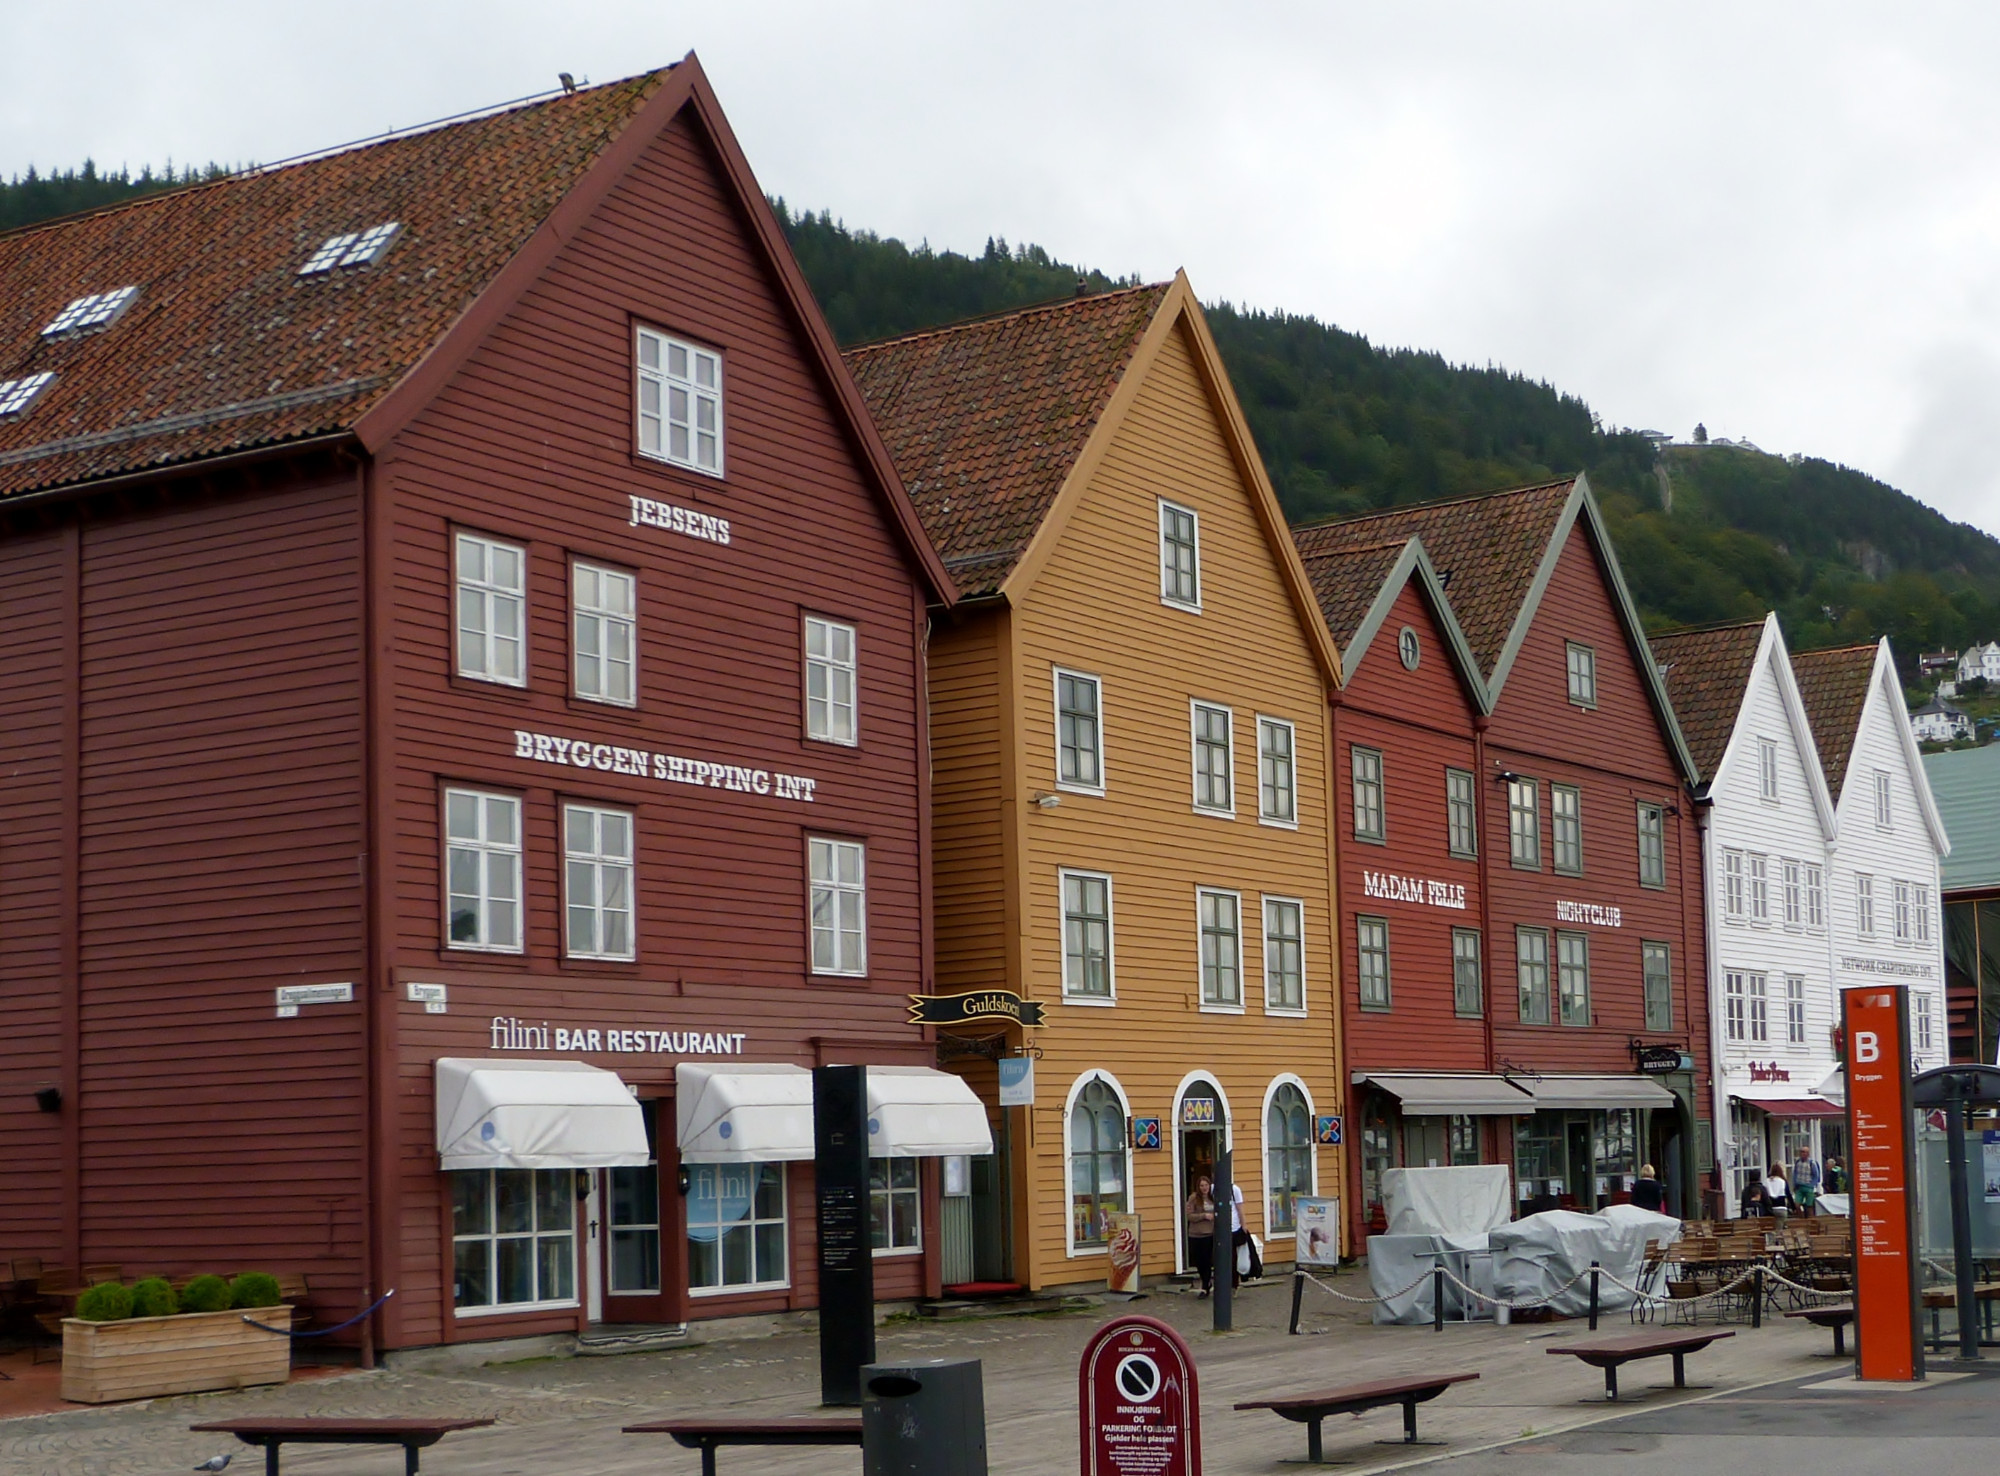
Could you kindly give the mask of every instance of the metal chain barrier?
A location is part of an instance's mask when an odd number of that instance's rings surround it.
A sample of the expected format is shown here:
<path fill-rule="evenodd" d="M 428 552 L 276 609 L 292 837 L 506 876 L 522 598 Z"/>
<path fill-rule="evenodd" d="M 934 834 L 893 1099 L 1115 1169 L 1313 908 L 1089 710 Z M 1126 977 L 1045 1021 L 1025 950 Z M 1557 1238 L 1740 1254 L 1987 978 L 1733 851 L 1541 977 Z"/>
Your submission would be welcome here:
<path fill-rule="evenodd" d="M 1377 1297 L 1356 1297 L 1341 1291 L 1307 1271 L 1299 1270 L 1295 1273 L 1328 1294 L 1340 1300 L 1359 1305 L 1386 1304 L 1413 1291 L 1430 1279 L 1434 1273 L 1432 1269 L 1427 1269 L 1406 1287 L 1386 1295 Z"/>
<path fill-rule="evenodd" d="M 1783 1286 L 1804 1297 L 1836 1301 L 1853 1296 L 1850 1290 L 1827 1291 L 1805 1286 L 1767 1266 L 1749 1268 L 1730 1281 L 1702 1294 L 1678 1298 L 1642 1290 L 1602 1266 L 1587 1268 L 1545 1296 L 1525 1301 L 1510 1301 L 1478 1289 L 1462 1279 L 1445 1262 L 1426 1269 L 1407 1286 L 1382 1296 L 1359 1297 L 1348 1294 L 1303 1269 L 1295 1273 L 1337 1300 L 1358 1305 L 1385 1305 L 1408 1294 L 1439 1275 L 1472 1299 L 1516 1312 L 1545 1307 L 1596 1272 L 1600 1279 L 1629 1293 L 1637 1302 L 1688 1307 L 1734 1295 L 1750 1283 L 1760 1281 Z"/>

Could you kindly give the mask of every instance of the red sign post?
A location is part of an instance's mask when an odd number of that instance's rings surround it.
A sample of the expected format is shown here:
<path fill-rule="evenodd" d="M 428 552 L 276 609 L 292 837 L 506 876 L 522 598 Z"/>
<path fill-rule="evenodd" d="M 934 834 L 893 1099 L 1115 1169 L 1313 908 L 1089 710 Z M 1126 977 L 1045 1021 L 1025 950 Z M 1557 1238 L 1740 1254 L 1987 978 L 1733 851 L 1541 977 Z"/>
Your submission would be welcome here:
<path fill-rule="evenodd" d="M 1079 1365 L 1079 1416 L 1083 1476 L 1201 1476 L 1200 1409 L 1196 1371 L 1190 1347 L 1170 1325 L 1151 1317 L 1134 1315 L 1116 1318 L 1097 1331 L 1085 1348 Z"/>
<path fill-rule="evenodd" d="M 1915 1260 L 1914 1208 L 1909 1188 L 1913 1174 L 1907 993 L 1904 985 L 1850 989 L 1843 994 L 1844 1046 L 1852 1172 L 1851 1215 L 1854 1238 L 1857 1377 L 1871 1380 L 1906 1381 L 1923 1378 Z"/>

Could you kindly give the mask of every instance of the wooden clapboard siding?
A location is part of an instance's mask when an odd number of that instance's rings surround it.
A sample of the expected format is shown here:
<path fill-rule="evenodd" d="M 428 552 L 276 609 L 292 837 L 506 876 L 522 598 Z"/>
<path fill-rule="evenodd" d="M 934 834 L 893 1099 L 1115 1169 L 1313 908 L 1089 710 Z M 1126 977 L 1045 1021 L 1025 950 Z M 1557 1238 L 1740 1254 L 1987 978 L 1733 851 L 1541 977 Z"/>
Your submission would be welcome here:
<path fill-rule="evenodd" d="M 1020 709 L 1019 794 L 1055 789 L 1054 665 L 1073 666 L 1102 678 L 1106 795 L 1065 794 L 1056 810 L 1027 810 L 1018 884 L 1026 912 L 1022 992 L 1050 1003 L 1051 1026 L 1042 1033 L 1032 1143 L 1021 1147 L 1031 1280 L 1039 1286 L 1103 1279 L 1103 1254 L 1067 1255 L 1064 1100 L 1077 1077 L 1099 1069 L 1117 1078 L 1135 1114 L 1171 1119 L 1176 1090 L 1190 1071 L 1210 1072 L 1227 1097 L 1250 1227 L 1264 1231 L 1263 1107 L 1266 1090 L 1281 1072 L 1303 1077 L 1318 1112 L 1340 1111 L 1335 1057 L 1336 997 L 1326 790 L 1327 688 L 1274 550 L 1183 322 L 1177 323 L 1142 369 L 1144 379 L 1109 443 L 1016 615 L 1013 687 Z M 1061 908 L 1057 869 L 1068 866 L 1112 874 L 1116 1006 L 1108 1008 L 1061 1004 Z M 1244 1012 L 1200 1010 L 1196 887 L 1241 892 Z M 1262 895 L 1302 899 L 1306 926 L 1306 1018 L 1266 1016 L 1262 1003 Z M 1192 810 L 1191 699 L 1232 707 L 1237 815 L 1229 820 Z M 1199 513 L 1203 611 L 1193 615 L 1160 602 L 1158 499 L 1167 497 Z M 1133 1207 L 1144 1217 L 1144 1273 L 1174 1270 L 1178 1200 L 1171 1143 L 1157 1153 L 1135 1153 Z M 1298 827 L 1266 826 L 1257 821 L 1257 716 L 1294 722 Z M 1339 1177 L 1334 1153 L 1321 1150 L 1320 1187 L 1334 1193 Z"/>
<path fill-rule="evenodd" d="M 935 777 L 932 811 L 935 882 L 937 988 L 946 993 L 1009 985 L 1009 953 L 1004 928 L 995 924 L 1008 914 L 1007 849 L 1004 827 L 1009 811 L 1002 726 L 995 716 L 1002 708 L 1002 639 L 1009 619 L 1003 611 L 947 616 L 932 631 L 928 649 L 932 761 Z"/>

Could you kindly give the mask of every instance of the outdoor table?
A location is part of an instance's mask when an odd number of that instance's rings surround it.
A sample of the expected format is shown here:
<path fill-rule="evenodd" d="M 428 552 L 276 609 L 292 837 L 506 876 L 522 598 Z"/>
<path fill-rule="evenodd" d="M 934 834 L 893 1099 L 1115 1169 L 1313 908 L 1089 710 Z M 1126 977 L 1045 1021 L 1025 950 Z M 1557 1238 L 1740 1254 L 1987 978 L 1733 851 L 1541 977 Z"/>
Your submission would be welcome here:
<path fill-rule="evenodd" d="M 396 1444 L 404 1448 L 406 1476 L 418 1476 L 420 1449 L 433 1444 L 450 1432 L 494 1424 L 491 1418 L 468 1419 L 300 1417 L 296 1418 L 254 1418 L 220 1421 L 190 1425 L 192 1432 L 228 1432 L 247 1444 L 264 1448 L 266 1476 L 278 1476 L 281 1446 L 288 1443 L 329 1444 Z"/>

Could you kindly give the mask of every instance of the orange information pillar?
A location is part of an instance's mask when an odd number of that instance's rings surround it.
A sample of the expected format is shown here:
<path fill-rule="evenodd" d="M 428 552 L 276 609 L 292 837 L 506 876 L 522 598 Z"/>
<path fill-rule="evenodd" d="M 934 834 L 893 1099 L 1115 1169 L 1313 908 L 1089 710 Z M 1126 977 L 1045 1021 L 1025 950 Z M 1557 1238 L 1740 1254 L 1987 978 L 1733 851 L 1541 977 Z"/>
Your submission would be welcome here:
<path fill-rule="evenodd" d="M 1857 1378 L 1906 1382 L 1924 1377 L 1919 1328 L 1912 1179 L 1912 1150 L 1907 991 L 1904 985 L 1851 989 L 1843 995 L 1845 1073 L 1847 1078 L 1857 1338 Z"/>

